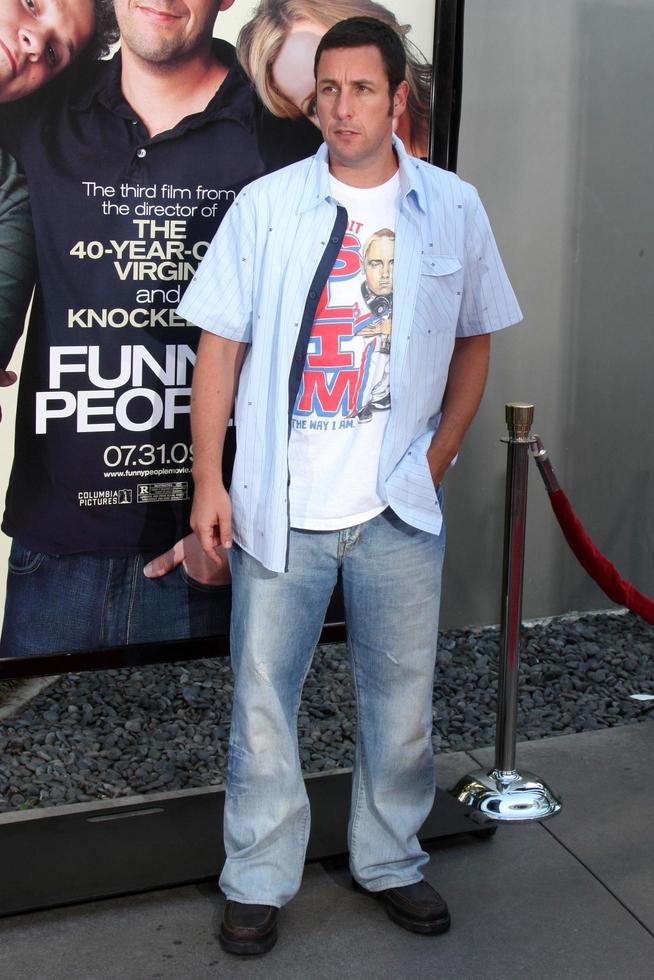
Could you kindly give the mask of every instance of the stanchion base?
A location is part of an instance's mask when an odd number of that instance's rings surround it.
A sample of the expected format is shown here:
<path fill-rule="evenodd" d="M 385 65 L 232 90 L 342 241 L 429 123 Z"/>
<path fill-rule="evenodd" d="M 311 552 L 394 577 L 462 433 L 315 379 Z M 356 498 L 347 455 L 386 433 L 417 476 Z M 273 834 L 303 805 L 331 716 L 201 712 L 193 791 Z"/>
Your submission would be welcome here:
<path fill-rule="evenodd" d="M 480 811 L 484 816 L 500 822 L 526 822 L 546 819 L 555 815 L 561 808 L 561 801 L 544 782 L 532 773 L 525 772 L 492 770 L 488 772 L 479 770 L 462 778 L 451 792 L 459 801 Z"/>

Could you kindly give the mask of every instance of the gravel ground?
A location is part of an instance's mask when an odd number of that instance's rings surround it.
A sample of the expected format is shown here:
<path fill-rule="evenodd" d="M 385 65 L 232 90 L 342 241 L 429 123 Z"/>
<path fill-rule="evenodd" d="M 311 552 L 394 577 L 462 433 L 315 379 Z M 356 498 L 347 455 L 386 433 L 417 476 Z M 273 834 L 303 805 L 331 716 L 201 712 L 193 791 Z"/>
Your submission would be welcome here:
<path fill-rule="evenodd" d="M 0 811 L 120 797 L 136 793 L 197 787 L 222 782 L 225 773 L 232 677 L 229 665 L 221 659 L 62 676 L 0 725 Z M 595 614 L 572 620 L 563 618 L 524 628 L 518 728 L 520 741 L 634 723 L 645 718 L 654 703 L 629 700 L 633 693 L 654 693 L 654 629 L 632 615 Z M 441 633 L 434 697 L 434 745 L 437 751 L 469 749 L 493 743 L 495 732 L 495 695 L 498 655 L 498 628 L 474 628 Z M 312 772 L 350 766 L 354 758 L 355 704 L 344 644 L 320 646 L 305 686 L 299 721 L 299 748 L 304 771 Z"/>

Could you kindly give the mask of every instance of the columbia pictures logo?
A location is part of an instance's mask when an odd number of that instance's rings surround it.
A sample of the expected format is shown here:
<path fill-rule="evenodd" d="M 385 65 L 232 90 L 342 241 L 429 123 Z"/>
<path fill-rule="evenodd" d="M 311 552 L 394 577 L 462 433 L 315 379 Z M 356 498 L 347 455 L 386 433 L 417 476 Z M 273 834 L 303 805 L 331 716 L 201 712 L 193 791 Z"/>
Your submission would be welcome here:
<path fill-rule="evenodd" d="M 84 491 L 78 492 L 78 501 L 80 506 L 85 507 L 91 507 L 121 505 L 128 505 L 132 503 L 133 499 L 133 490 L 124 488 L 120 489 L 119 488 L 108 490 Z"/>

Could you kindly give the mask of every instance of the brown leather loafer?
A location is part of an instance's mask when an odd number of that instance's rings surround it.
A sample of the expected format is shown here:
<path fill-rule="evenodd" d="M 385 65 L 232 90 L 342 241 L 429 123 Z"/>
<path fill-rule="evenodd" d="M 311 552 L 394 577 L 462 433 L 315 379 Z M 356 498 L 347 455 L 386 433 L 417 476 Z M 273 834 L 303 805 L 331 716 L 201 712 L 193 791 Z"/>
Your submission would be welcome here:
<path fill-rule="evenodd" d="M 225 906 L 219 937 L 220 944 L 226 952 L 238 955 L 256 955 L 266 953 L 274 946 L 277 939 L 277 907 L 255 904 L 250 905 L 228 900 Z"/>
<path fill-rule="evenodd" d="M 450 917 L 446 902 L 433 887 L 424 880 L 414 884 L 386 889 L 376 892 L 369 891 L 353 879 L 353 889 L 383 902 L 387 912 L 392 921 L 404 928 L 415 933 L 433 935 L 446 932 L 450 927 Z"/>

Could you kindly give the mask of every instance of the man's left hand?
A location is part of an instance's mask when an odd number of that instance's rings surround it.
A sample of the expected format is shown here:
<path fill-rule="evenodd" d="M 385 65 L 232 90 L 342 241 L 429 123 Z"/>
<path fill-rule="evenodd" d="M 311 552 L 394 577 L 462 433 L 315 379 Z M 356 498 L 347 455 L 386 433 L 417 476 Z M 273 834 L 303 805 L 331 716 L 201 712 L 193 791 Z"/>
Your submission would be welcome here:
<path fill-rule="evenodd" d="M 490 349 L 490 335 L 484 334 L 467 337 L 457 338 L 449 367 L 447 386 L 443 398 L 442 413 L 439 427 L 431 442 L 426 454 L 431 476 L 435 486 L 440 484 L 450 464 L 458 452 L 464 436 L 478 408 L 484 389 L 488 368 Z"/>
<path fill-rule="evenodd" d="M 427 461 L 429 466 L 432 479 L 435 487 L 441 484 L 448 469 L 453 456 L 445 455 L 437 450 L 439 449 L 434 449 L 432 444 L 427 452 Z"/>
<path fill-rule="evenodd" d="M 231 577 L 225 549 L 216 549 L 217 556 L 221 563 L 220 568 L 206 556 L 195 533 L 191 533 L 176 543 L 171 549 L 149 562 L 144 569 L 144 575 L 149 578 L 157 578 L 162 577 L 175 569 L 182 562 L 189 576 L 202 584 L 213 586 L 227 585 L 231 583 Z"/>

